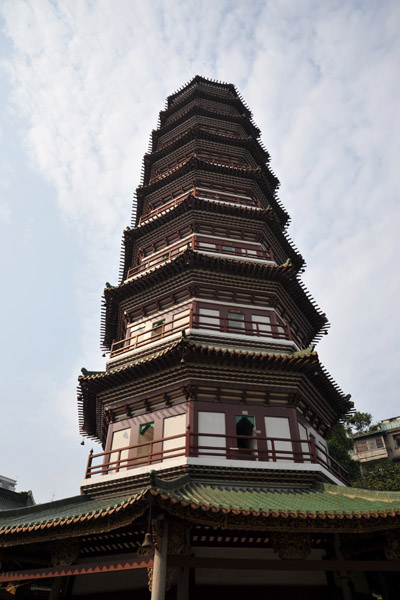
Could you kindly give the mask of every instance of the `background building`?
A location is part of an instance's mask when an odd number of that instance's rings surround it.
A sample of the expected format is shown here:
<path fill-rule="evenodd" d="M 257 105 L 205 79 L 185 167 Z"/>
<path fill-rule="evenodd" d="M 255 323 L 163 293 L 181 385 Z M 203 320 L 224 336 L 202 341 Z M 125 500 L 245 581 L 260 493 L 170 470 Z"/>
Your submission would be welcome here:
<path fill-rule="evenodd" d="M 35 504 L 32 493 L 31 491 L 25 492 L 16 492 L 15 490 L 17 481 L 0 475 L 0 511 L 31 506 Z"/>
<path fill-rule="evenodd" d="M 369 431 L 353 435 L 354 448 L 351 454 L 352 460 L 357 460 L 362 464 L 370 464 L 385 460 L 400 461 L 400 417 L 391 417 L 393 418 L 383 420 L 374 427 L 373 431 Z"/>

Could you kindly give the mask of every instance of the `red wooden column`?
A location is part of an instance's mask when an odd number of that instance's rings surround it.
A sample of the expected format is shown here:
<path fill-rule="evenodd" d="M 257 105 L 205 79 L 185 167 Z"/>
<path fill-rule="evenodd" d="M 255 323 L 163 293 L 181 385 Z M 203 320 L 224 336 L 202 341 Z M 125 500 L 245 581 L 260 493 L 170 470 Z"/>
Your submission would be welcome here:
<path fill-rule="evenodd" d="M 168 541 L 168 521 L 163 521 L 163 529 L 160 542 L 158 548 L 156 546 L 154 557 L 154 562 L 152 584 L 151 600 L 165 600 L 166 585 L 167 563 Z"/>

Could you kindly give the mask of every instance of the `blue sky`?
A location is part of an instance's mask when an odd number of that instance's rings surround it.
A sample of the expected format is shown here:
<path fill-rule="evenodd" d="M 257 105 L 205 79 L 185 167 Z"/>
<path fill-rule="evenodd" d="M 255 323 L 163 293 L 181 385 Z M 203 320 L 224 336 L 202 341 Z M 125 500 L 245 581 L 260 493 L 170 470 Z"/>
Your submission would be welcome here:
<path fill-rule="evenodd" d="M 350 393 L 357 407 L 379 419 L 400 414 L 397 379 L 400 359 L 397 339 L 399 224 L 398 175 L 400 127 L 399 118 L 400 3 L 393 1 L 276 0 L 256 1 L 107 0 L 87 1 L 1 0 L 0 45 L 0 259 L 2 279 L 1 308 L 2 345 L 0 389 L 2 422 L 0 474 L 18 479 L 18 490 L 32 489 L 38 502 L 78 494 L 91 441 L 80 447 L 76 405 L 76 383 L 81 367 L 101 370 L 105 364 L 99 349 L 100 300 L 105 281 L 117 282 L 121 233 L 130 220 L 132 195 L 140 180 L 141 160 L 166 97 L 197 74 L 236 84 L 252 111 L 281 183 L 280 198 L 293 219 L 288 232 L 308 263 L 303 280 L 333 326 L 317 348 L 324 365 L 345 392 Z"/>

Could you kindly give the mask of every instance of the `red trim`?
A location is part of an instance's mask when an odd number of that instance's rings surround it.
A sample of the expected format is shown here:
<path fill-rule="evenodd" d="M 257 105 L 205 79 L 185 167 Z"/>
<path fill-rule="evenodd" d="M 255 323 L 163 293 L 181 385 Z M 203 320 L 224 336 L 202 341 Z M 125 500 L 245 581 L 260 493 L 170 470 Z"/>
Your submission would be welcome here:
<path fill-rule="evenodd" d="M 42 569 L 36 569 L 6 572 L 0 573 L 0 582 L 4 582 L 19 581 L 35 579 L 43 579 L 53 577 L 61 577 L 102 573 L 136 569 L 141 569 L 153 567 L 154 562 L 152 556 L 145 556 L 145 557 L 115 561 L 107 561 L 88 564 L 65 566 L 59 566 Z"/>

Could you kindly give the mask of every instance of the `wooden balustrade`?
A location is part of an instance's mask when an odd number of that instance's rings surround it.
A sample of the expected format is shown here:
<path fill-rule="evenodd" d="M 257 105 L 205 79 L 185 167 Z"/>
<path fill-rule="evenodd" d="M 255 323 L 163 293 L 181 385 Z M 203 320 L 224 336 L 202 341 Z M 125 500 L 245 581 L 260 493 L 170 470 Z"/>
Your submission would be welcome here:
<path fill-rule="evenodd" d="M 238 435 L 234 434 L 194 433 L 188 427 L 186 432 L 172 436 L 133 445 L 96 454 L 90 453 L 84 478 L 89 479 L 96 476 L 102 476 L 166 461 L 183 456 L 190 457 L 212 457 L 242 461 L 308 463 L 321 465 L 343 482 L 349 485 L 349 479 L 347 471 L 329 455 L 323 446 L 315 442 L 315 438 L 311 434 L 308 440 L 301 439 Z M 169 444 L 175 440 L 176 444 Z"/>
<path fill-rule="evenodd" d="M 128 278 L 135 276 L 139 273 L 156 267 L 180 255 L 188 248 L 209 253 L 218 254 L 225 254 L 233 258 L 240 257 L 249 260 L 257 260 L 274 261 L 273 255 L 271 250 L 266 250 L 256 249 L 256 254 L 252 254 L 251 249 L 242 246 L 231 240 L 224 242 L 215 242 L 215 248 L 209 247 L 204 247 L 207 245 L 212 246 L 212 242 L 205 242 L 200 239 L 190 238 L 186 243 L 186 247 L 182 249 L 182 241 L 178 243 L 173 247 L 169 249 L 166 248 L 164 252 L 158 256 L 154 257 L 150 256 L 142 260 L 140 264 L 130 268 L 127 275 Z M 223 247 L 234 244 L 233 251 Z"/>
<path fill-rule="evenodd" d="M 288 323 L 277 324 L 273 323 L 269 324 L 252 320 L 242 320 L 231 318 L 222 318 L 218 316 L 207 316 L 196 313 L 191 308 L 187 315 L 186 322 L 182 323 L 184 317 L 178 316 L 179 326 L 174 325 L 174 319 L 166 320 L 155 328 L 142 331 L 131 336 L 117 341 L 112 344 L 110 356 L 111 358 L 132 350 L 134 350 L 154 341 L 166 338 L 182 330 L 187 327 L 198 330 L 213 331 L 224 333 L 232 333 L 238 335 L 245 335 L 283 340 L 292 340 L 293 338 Z"/>

